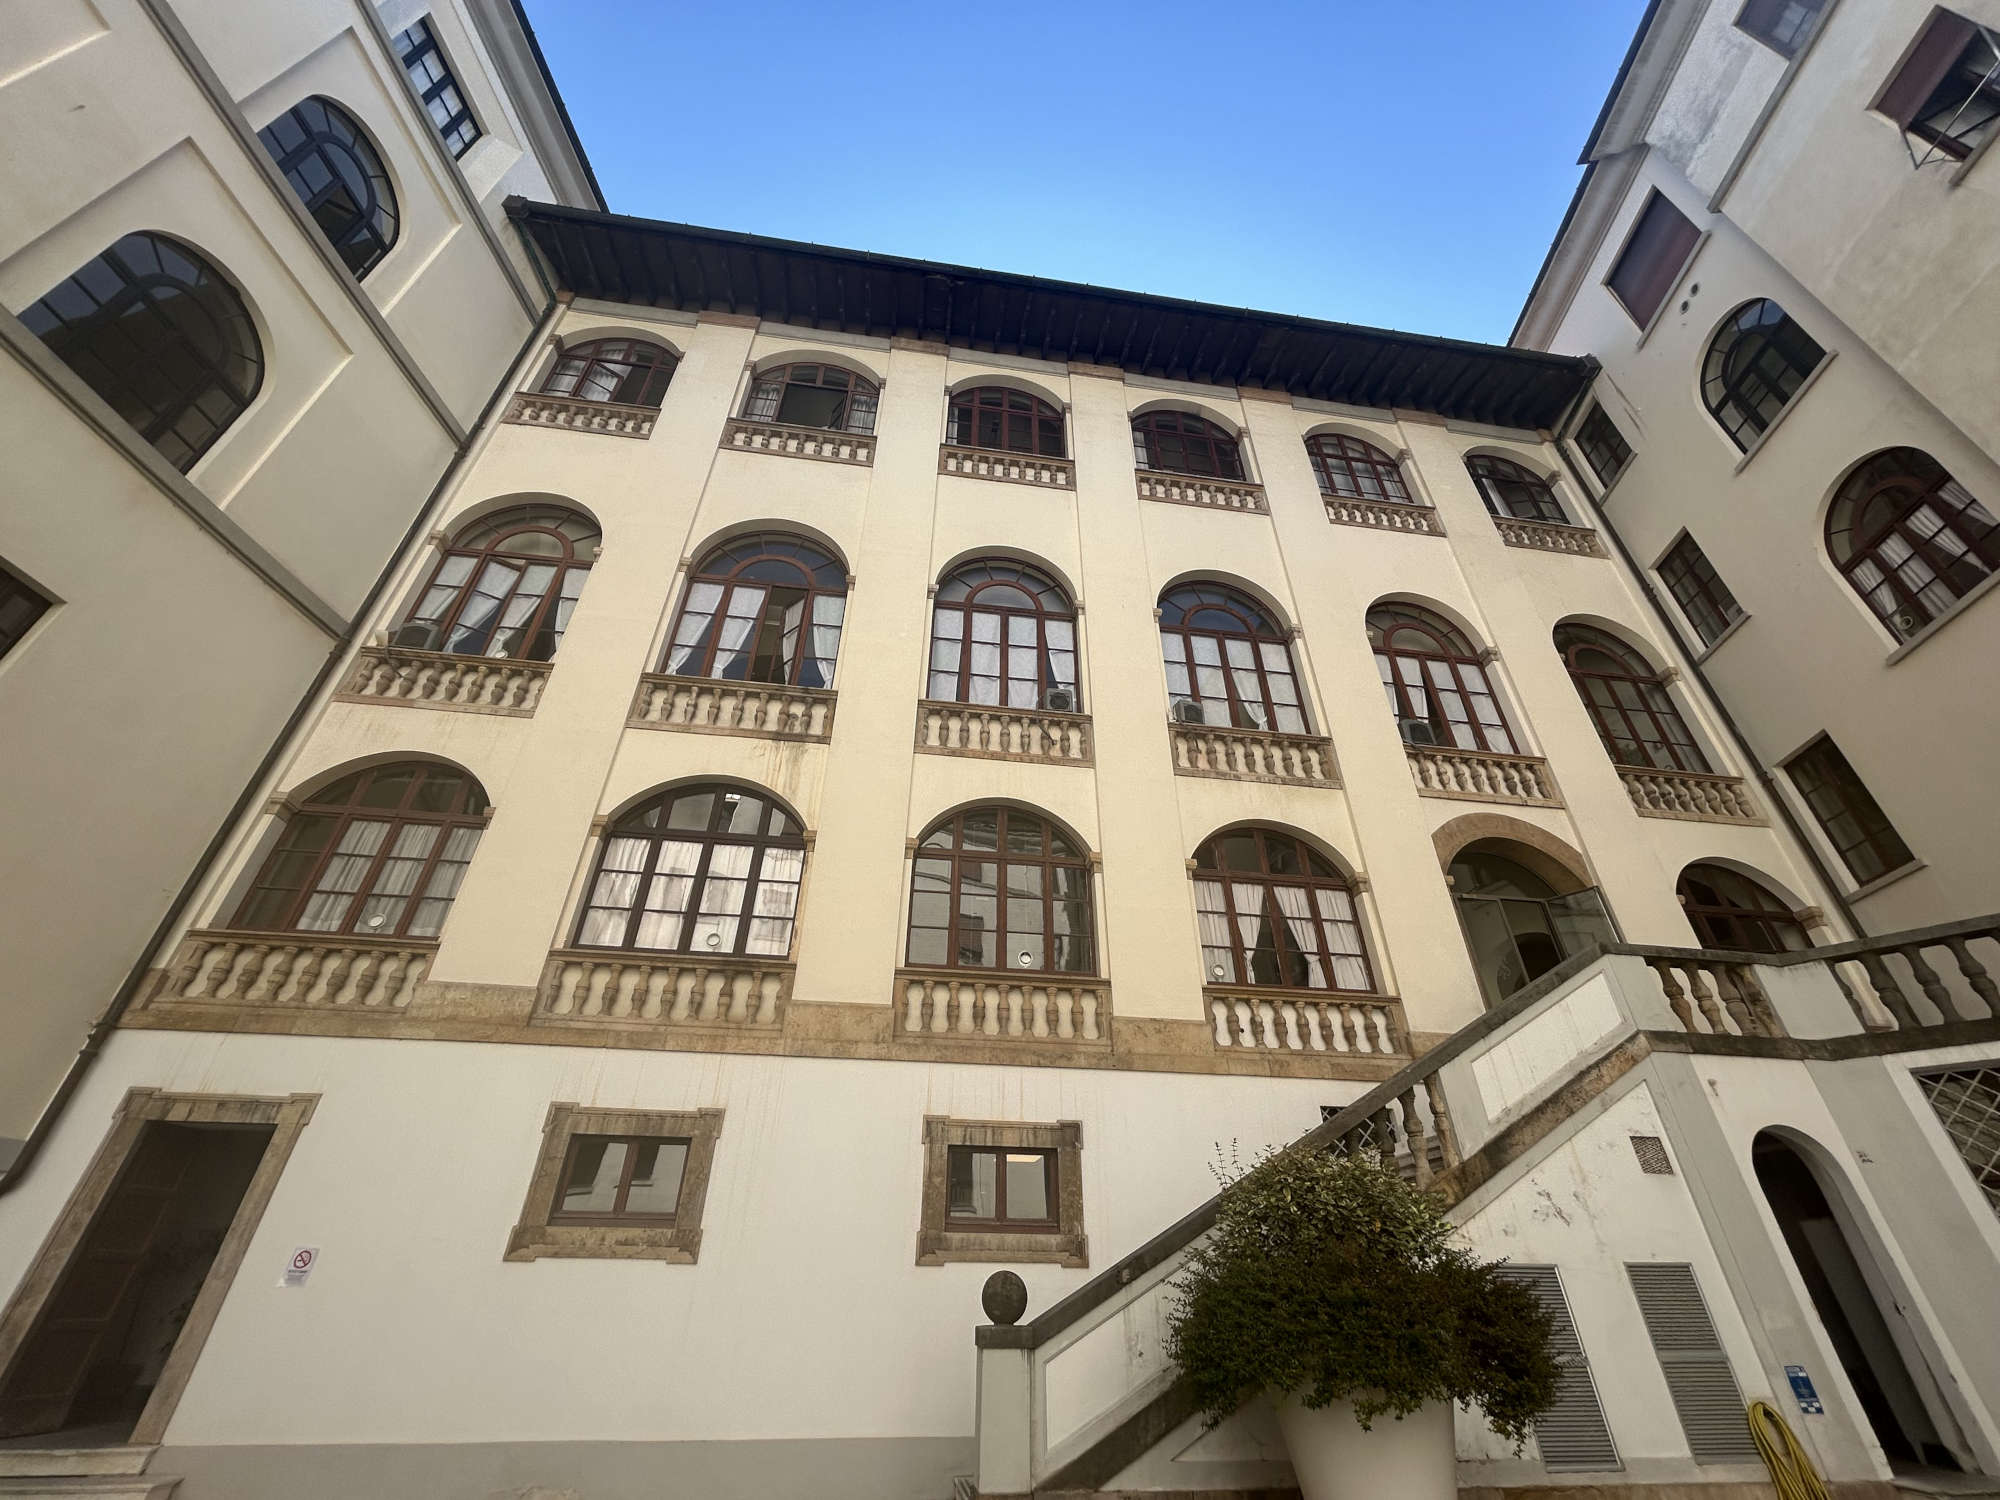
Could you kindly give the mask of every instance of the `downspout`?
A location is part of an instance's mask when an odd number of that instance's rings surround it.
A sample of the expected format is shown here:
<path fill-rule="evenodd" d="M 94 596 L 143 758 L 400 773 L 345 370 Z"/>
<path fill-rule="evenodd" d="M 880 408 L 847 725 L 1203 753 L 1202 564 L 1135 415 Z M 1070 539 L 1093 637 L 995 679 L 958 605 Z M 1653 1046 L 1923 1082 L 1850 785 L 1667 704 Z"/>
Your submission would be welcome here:
<path fill-rule="evenodd" d="M 311 712 L 346 661 L 403 562 L 427 534 L 434 513 L 459 476 L 479 436 L 487 431 L 497 409 L 511 394 L 520 366 L 549 334 L 564 309 L 551 290 L 541 316 L 505 370 L 475 423 L 465 432 L 447 466 L 319 670 L 203 852 L 107 1008 L 91 1028 L 81 1048 L 0 1179 L 0 1197 L 23 1181 L 52 1129 L 129 1008 L 170 934 L 175 930 L 236 826 L 257 802 L 260 789 L 292 749 Z"/>

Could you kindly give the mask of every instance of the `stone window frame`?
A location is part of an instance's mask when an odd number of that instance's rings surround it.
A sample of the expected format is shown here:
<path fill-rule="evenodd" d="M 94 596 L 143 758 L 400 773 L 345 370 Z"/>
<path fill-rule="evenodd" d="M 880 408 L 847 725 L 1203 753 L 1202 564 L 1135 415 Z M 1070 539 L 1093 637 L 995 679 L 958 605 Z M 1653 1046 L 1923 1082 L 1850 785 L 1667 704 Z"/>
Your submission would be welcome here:
<path fill-rule="evenodd" d="M 676 1111 L 597 1108 L 559 1101 L 549 1106 L 539 1152 L 517 1225 L 512 1229 L 502 1260 L 525 1263 L 543 1258 L 655 1260 L 671 1264 L 696 1264 L 702 1236 L 702 1216 L 725 1111 L 719 1108 Z M 562 1174 L 574 1138 L 580 1135 L 686 1137 L 688 1148 L 675 1215 L 671 1223 L 654 1220 L 599 1224 L 553 1223 Z"/>
<path fill-rule="evenodd" d="M 1078 1120 L 1045 1123 L 964 1120 L 928 1114 L 923 1121 L 924 1165 L 921 1215 L 915 1261 L 918 1266 L 940 1266 L 952 1263 L 1054 1264 L 1071 1268 L 1089 1267 L 1084 1219 L 1081 1159 L 1082 1127 Z M 1057 1228 L 1053 1231 L 1021 1230 L 956 1230 L 949 1227 L 947 1178 L 949 1151 L 954 1145 L 1057 1153 Z"/>

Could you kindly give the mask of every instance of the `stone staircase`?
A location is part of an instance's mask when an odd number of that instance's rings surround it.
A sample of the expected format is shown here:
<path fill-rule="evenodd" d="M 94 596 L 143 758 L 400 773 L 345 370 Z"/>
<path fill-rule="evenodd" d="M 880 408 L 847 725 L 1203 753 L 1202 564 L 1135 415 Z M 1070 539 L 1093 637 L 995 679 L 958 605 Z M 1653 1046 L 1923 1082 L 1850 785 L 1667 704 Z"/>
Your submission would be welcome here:
<path fill-rule="evenodd" d="M 58 1497 L 89 1496 L 104 1500 L 171 1500 L 181 1480 L 146 1472 L 158 1450 L 155 1445 L 121 1445 L 66 1448 L 56 1447 L 36 1448 L 0 1445 L 0 1497 L 13 1497 L 17 1500 L 54 1500 Z"/>

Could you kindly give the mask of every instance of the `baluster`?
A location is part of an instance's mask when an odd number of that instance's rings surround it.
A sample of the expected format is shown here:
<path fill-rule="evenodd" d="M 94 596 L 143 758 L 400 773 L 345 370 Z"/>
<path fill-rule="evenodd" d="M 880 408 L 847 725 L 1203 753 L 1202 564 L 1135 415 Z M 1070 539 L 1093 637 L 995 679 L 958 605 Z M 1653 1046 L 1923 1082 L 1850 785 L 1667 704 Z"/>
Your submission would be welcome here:
<path fill-rule="evenodd" d="M 928 986 L 921 980 L 912 980 L 906 984 L 905 1000 L 904 1029 L 906 1033 L 919 1033 L 925 1029 L 924 1003 L 927 996 Z"/>
<path fill-rule="evenodd" d="M 1985 966 L 1972 956 L 1968 946 L 1969 940 L 1964 938 L 1947 939 L 1947 945 L 1953 954 L 1960 973 L 1974 993 L 1986 1007 L 1990 1015 L 2000 1018 L 2000 989 L 1990 977 Z"/>
<path fill-rule="evenodd" d="M 1103 1034 L 1100 1028 L 1100 995 L 1095 989 L 1086 989 L 1080 993 L 1080 1002 L 1082 1013 L 1082 1035 L 1087 1040 L 1099 1040 Z"/>
<path fill-rule="evenodd" d="M 1305 1043 L 1308 1050 L 1324 1052 L 1328 1049 L 1323 1033 L 1326 1022 L 1325 1015 L 1327 1008 L 1326 1003 L 1317 1001 L 1301 1007 L 1305 1028 Z"/>
<path fill-rule="evenodd" d="M 1253 1028 L 1254 1020 L 1250 1003 L 1246 998 L 1237 997 L 1232 1001 L 1235 1014 L 1238 1042 L 1242 1047 L 1254 1049 L 1257 1044 Z"/>
<path fill-rule="evenodd" d="M 643 985 L 643 1001 L 639 1009 L 640 1020 L 657 1021 L 661 1018 L 664 1007 L 664 995 L 671 981 L 671 970 L 655 967 L 647 970 Z"/>
<path fill-rule="evenodd" d="M 380 956 L 363 950 L 355 954 L 347 967 L 345 981 L 338 994 L 333 997 L 331 1003 L 337 1006 L 358 1004 L 371 989 L 374 976 L 380 965 Z"/>
<path fill-rule="evenodd" d="M 929 1008 L 929 1026 L 932 1034 L 942 1034 L 950 1028 L 950 1003 L 955 982 L 946 980 L 927 981 Z"/>
<path fill-rule="evenodd" d="M 1433 1125 L 1439 1142 L 1441 1159 L 1446 1169 L 1455 1166 L 1460 1159 L 1456 1137 L 1438 1074 L 1431 1074 L 1424 1078 L 1423 1086 Z"/>
<path fill-rule="evenodd" d="M 314 985 L 304 996 L 303 1003 L 309 1007 L 320 1004 L 331 1004 L 343 987 L 343 977 L 352 960 L 352 955 L 342 950 L 333 950 L 326 955 Z"/>
<path fill-rule="evenodd" d="M 581 962 L 576 1013 L 583 1016 L 595 1016 L 602 1013 L 602 994 L 604 983 L 611 972 L 606 964 L 593 961 Z"/>
<path fill-rule="evenodd" d="M 1031 998 L 1030 1032 L 1034 1037 L 1045 1038 L 1051 1034 L 1052 1005 L 1047 987 L 1039 986 L 1033 992 Z"/>
<path fill-rule="evenodd" d="M 196 939 L 189 939 L 187 945 L 185 957 L 175 976 L 170 980 L 169 991 L 176 999 L 192 1000 L 200 996 L 212 974 L 213 962 L 226 946 Z"/>
<path fill-rule="evenodd" d="M 284 1005 L 300 1001 L 308 992 L 323 960 L 323 954 L 315 949 L 299 950 L 299 956 L 292 965 L 284 985 L 274 993 L 273 1004 Z"/>
<path fill-rule="evenodd" d="M 1220 1048 L 1228 1048 L 1233 1044 L 1228 1025 L 1228 1004 L 1220 998 L 1211 1000 L 1209 1006 L 1214 1033 L 1215 1044 Z M 1037 1035 L 1043 1034 L 1038 1030 Z"/>
<path fill-rule="evenodd" d="M 1950 1023 L 1960 1019 L 1950 1000 L 1947 988 L 1936 972 L 1924 958 L 1922 945 L 1910 945 L 1894 950 L 1901 953 L 1909 964 L 1914 978 L 1926 997 L 1938 1011 L 1941 1023 Z"/>
<path fill-rule="evenodd" d="M 1670 963 L 1662 960 L 1647 960 L 1660 982 L 1664 997 L 1685 1031 L 1691 1033 L 1697 1030 L 1693 1018 L 1693 1012 L 1675 969 Z"/>
<path fill-rule="evenodd" d="M 390 998 L 391 1005 L 398 1010 L 407 1008 L 418 985 L 428 973 L 429 954 L 420 952 L 406 956 L 406 964 L 400 987 Z"/>
<path fill-rule="evenodd" d="M 1717 1001 L 1707 966 L 1703 964 L 1691 964 L 1688 968 L 1688 974 L 1696 1005 L 1705 1021 L 1709 1032 L 1713 1034 L 1726 1034 L 1727 1028 L 1722 1010 Z"/>
<path fill-rule="evenodd" d="M 726 972 L 723 977 L 723 986 L 728 992 L 730 997 L 726 1017 L 730 1023 L 741 1024 L 748 1022 L 750 1013 L 748 1004 L 753 973 L 747 969 L 740 969 L 733 972 Z"/>
<path fill-rule="evenodd" d="M 668 1016 L 669 1024 L 684 1023 L 689 1019 L 696 1000 L 697 971 L 689 967 L 677 965 L 673 971 L 673 1004 Z"/>
<path fill-rule="evenodd" d="M 1051 999 L 1057 1022 L 1056 1032 L 1059 1039 L 1073 1039 L 1076 1034 L 1075 997 L 1073 992 L 1066 989 L 1052 992 Z"/>
<path fill-rule="evenodd" d="M 762 977 L 760 988 L 760 998 L 755 1023 L 760 1026 L 776 1025 L 776 1011 L 785 981 L 785 976 L 776 972 L 767 972 Z"/>
<path fill-rule="evenodd" d="M 1740 966 L 1733 975 L 1751 1013 L 1756 1029 L 1753 1034 L 1774 1037 L 1785 1036 L 1785 1030 L 1754 968 L 1750 966 Z"/>
<path fill-rule="evenodd" d="M 1879 1000 L 1895 1019 L 1900 1028 L 1913 1029 L 1920 1025 L 1914 1011 L 1881 954 L 1876 952 L 1863 952 L 1859 959 Z"/>
<path fill-rule="evenodd" d="M 402 974 L 408 963 L 407 955 L 399 953 L 383 956 L 371 977 L 372 982 L 363 1003 L 368 1006 L 380 1006 L 400 992 Z"/>
<path fill-rule="evenodd" d="M 696 966 L 695 991 L 700 997 L 700 1007 L 696 1020 L 703 1024 L 715 1024 L 720 1018 L 720 1007 L 725 978 L 724 971 L 703 966 Z"/>
<path fill-rule="evenodd" d="M 1258 1023 L 1258 1032 L 1262 1047 L 1269 1050 L 1277 1050 L 1280 1045 L 1276 1031 L 1277 1007 L 1272 1001 L 1260 998 L 1256 1003 L 1256 1012 Z"/>
<path fill-rule="evenodd" d="M 1032 993 L 1019 986 L 1009 986 L 1007 997 L 1005 1032 L 1012 1037 L 1019 1037 L 1025 1034 L 1024 1014 L 1032 1005 Z"/>
<path fill-rule="evenodd" d="M 1419 1189 L 1427 1188 L 1431 1180 L 1431 1169 L 1428 1157 L 1427 1134 L 1417 1108 L 1415 1090 L 1413 1086 L 1400 1094 L 1399 1101 L 1406 1136 L 1415 1166 L 1414 1175 L 1415 1184 Z"/>
<path fill-rule="evenodd" d="M 1391 1113 L 1385 1103 L 1370 1116 L 1370 1124 L 1373 1130 L 1376 1148 L 1384 1165 L 1395 1168 L 1398 1151 L 1397 1140 Z"/>
<path fill-rule="evenodd" d="M 1752 1037 L 1758 1033 L 1750 1006 L 1738 987 L 1731 966 L 1719 963 L 1714 970 L 1715 984 L 1723 1006 L 1736 1027 L 1737 1034 Z"/>
<path fill-rule="evenodd" d="M 1306 1009 L 1306 1005 L 1296 1002 L 1285 1002 L 1279 1009 L 1280 1017 L 1284 1023 L 1284 1033 L 1283 1044 L 1287 1050 L 1296 1051 L 1306 1050 L 1305 1045 L 1300 1036 L 1299 1024 L 1300 1012 Z"/>

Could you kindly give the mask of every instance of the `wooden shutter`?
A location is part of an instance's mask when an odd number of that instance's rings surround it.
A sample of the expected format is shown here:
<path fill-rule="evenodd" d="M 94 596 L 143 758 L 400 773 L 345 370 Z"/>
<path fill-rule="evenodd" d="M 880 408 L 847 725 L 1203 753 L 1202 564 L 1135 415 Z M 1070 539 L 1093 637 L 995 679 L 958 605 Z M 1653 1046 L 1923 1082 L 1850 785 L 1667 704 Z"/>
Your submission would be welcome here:
<path fill-rule="evenodd" d="M 1626 1268 L 1675 1407 L 1695 1461 L 1703 1464 L 1759 1462 L 1741 1393 L 1711 1320 L 1690 1264 L 1639 1263 Z"/>
<path fill-rule="evenodd" d="M 1573 1322 L 1556 1266 L 1508 1264 L 1501 1274 L 1531 1290 L 1555 1322 L 1555 1356 L 1562 1369 L 1555 1406 L 1535 1422 L 1535 1435 L 1544 1466 L 1551 1471 L 1605 1471 L 1623 1468 L 1598 1398 L 1586 1356 Z"/>
<path fill-rule="evenodd" d="M 1977 30 L 1973 23 L 1951 12 L 1940 10 L 1877 98 L 1874 108 L 1906 128 L 1951 70 Z"/>
<path fill-rule="evenodd" d="M 1656 190 L 1642 211 L 1632 235 L 1607 281 L 1609 287 L 1641 328 L 1648 326 L 1667 296 L 1700 235 L 1696 227 Z"/>

